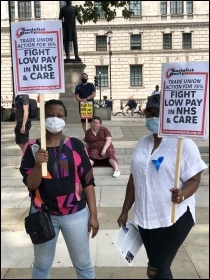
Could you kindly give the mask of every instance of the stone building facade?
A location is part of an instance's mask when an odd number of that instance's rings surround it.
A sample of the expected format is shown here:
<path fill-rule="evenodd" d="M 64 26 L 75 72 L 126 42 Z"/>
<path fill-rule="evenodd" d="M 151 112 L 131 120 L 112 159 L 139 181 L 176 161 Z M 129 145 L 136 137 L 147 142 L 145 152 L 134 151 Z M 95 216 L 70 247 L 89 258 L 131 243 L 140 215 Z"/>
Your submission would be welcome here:
<path fill-rule="evenodd" d="M 94 77 L 101 72 L 101 96 L 106 95 L 109 99 L 111 94 L 114 101 L 114 107 L 119 107 L 119 100 L 128 98 L 127 96 L 133 94 L 136 99 L 143 100 L 154 90 L 156 84 L 161 85 L 161 67 L 162 63 L 174 62 L 209 61 L 209 1 L 130 1 L 130 5 L 134 2 L 138 2 L 136 15 L 127 20 L 122 17 L 120 8 L 117 11 L 117 16 L 115 20 L 107 23 L 102 16 L 97 23 L 90 22 L 81 25 L 77 22 L 77 30 L 79 51 L 79 55 L 83 62 L 86 66 L 85 71 L 89 76 L 89 81 L 94 83 Z M 1 1 L 1 95 L 4 100 L 12 101 L 12 84 L 11 61 L 10 38 L 9 18 L 8 9 L 8 1 Z M 19 20 L 19 2 L 30 2 L 31 12 L 31 16 L 30 20 L 57 20 L 59 15 L 60 6 L 65 1 L 9 1 L 14 3 L 14 22 Z M 35 19 L 35 7 L 38 2 L 40 6 L 40 15 Z M 110 40 L 110 45 L 107 35 L 109 28 L 112 32 L 112 36 Z M 78 5 L 85 1 L 72 1 L 72 5 Z M 59 95 L 52 95 L 48 94 L 46 98 L 58 97 Z M 97 99 L 99 99 L 99 90 L 97 90 Z M 74 56 L 72 49 L 70 57 Z M 110 87 L 110 75 L 111 77 L 111 90 Z M 111 62 L 111 74 L 110 71 L 110 60 Z"/>

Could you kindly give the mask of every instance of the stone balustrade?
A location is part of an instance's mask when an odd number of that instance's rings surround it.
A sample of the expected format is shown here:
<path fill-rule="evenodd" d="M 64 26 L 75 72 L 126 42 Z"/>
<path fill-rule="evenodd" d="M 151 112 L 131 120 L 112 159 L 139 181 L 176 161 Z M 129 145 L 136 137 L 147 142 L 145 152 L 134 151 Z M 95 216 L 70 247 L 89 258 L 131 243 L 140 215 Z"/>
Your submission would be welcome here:
<path fill-rule="evenodd" d="M 12 99 L 4 99 L 6 100 L 1 100 L 1 107 L 5 108 L 6 109 L 12 108 Z"/>

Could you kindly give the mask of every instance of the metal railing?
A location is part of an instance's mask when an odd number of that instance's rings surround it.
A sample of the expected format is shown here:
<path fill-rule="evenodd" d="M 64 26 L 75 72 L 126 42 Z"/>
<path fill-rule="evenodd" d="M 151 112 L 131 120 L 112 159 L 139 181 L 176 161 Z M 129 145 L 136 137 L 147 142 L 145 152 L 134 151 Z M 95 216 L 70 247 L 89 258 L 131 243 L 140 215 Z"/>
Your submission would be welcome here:
<path fill-rule="evenodd" d="M 113 99 L 112 102 L 113 110 L 118 110 L 124 108 L 125 104 L 127 103 L 127 99 Z M 12 108 L 12 101 L 13 103 L 12 99 L 4 99 L 6 100 L 1 100 L 1 105 L 3 108 L 8 109 Z M 136 103 L 140 105 L 144 104 L 147 100 L 148 99 L 142 98 L 138 98 L 140 99 L 135 99 Z M 100 104 L 100 100 L 98 99 L 94 99 L 96 101 L 94 102 Z M 103 100 L 101 103 L 103 104 Z"/>
<path fill-rule="evenodd" d="M 112 101 L 113 111 L 120 110 L 122 110 L 122 107 L 123 109 L 128 100 L 126 99 L 112 99 Z M 136 104 L 143 105 L 147 100 L 147 98 L 135 98 L 135 101 L 138 103 Z M 99 101 L 101 100 L 97 99 L 94 98 L 95 103 L 97 104 L 98 102 L 98 104 L 101 102 Z M 103 100 L 102 103 L 103 105 Z"/>
<path fill-rule="evenodd" d="M 6 100 L 1 100 L 1 107 L 6 108 L 4 109 L 8 109 L 12 108 L 12 101 L 13 103 L 12 99 L 4 99 Z"/>

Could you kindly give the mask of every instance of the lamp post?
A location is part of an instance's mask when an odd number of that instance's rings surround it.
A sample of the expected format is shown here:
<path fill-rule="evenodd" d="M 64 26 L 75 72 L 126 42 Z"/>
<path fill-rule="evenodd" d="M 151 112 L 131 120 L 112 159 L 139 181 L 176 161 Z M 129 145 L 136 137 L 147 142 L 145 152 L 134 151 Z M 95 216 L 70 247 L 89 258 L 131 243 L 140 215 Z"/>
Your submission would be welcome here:
<path fill-rule="evenodd" d="M 12 97 L 12 104 L 16 103 L 15 102 L 15 96 L 14 83 L 13 68 L 12 50 L 12 42 L 11 27 L 11 4 L 9 0 L 8 2 L 8 8 L 9 20 L 10 36 L 10 46 L 11 62 L 11 68 L 12 84 L 12 92 L 13 90 Z"/>
<path fill-rule="evenodd" d="M 111 111 L 112 109 L 112 89 L 111 74 L 111 54 L 112 56 L 111 47 L 111 38 L 113 33 L 109 27 L 109 30 L 107 31 L 107 35 L 109 42 L 108 40 L 109 50 L 109 68 L 110 80 L 109 78 L 110 82 L 110 95 L 111 107 Z"/>
<path fill-rule="evenodd" d="M 99 82 L 99 86 L 100 100 L 100 106 L 101 104 L 101 72 L 98 72 Z"/>

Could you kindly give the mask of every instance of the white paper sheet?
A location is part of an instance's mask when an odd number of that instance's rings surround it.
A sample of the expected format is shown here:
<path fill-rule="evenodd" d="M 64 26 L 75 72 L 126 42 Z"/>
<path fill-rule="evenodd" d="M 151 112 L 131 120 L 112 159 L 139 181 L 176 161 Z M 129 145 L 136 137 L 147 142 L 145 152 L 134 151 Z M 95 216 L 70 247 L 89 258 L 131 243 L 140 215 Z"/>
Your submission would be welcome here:
<path fill-rule="evenodd" d="M 132 265 L 137 254 L 143 243 L 139 232 L 137 227 L 131 222 L 128 220 L 126 223 L 126 227 L 121 227 L 119 230 L 114 243 L 117 248 L 127 263 L 128 265 L 132 266 Z"/>

